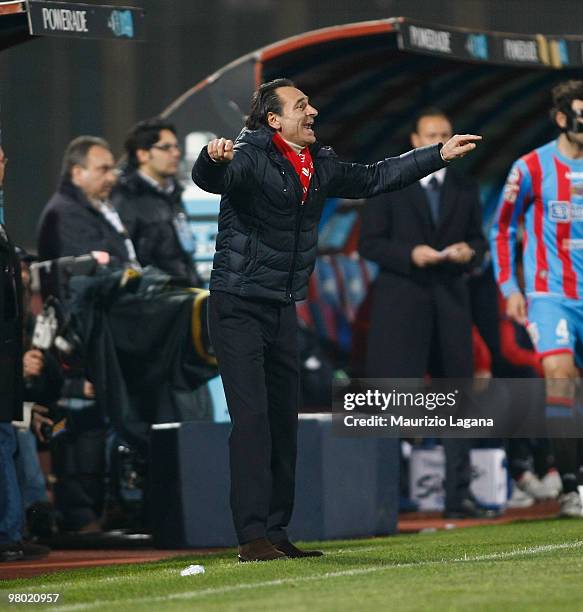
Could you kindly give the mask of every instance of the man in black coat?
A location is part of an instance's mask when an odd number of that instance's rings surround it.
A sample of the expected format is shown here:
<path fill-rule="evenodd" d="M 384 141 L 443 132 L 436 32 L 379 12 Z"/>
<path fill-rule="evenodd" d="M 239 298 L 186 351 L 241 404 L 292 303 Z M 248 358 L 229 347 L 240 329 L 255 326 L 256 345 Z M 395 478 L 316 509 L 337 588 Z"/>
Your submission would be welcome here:
<path fill-rule="evenodd" d="M 138 260 L 142 266 L 152 265 L 171 275 L 185 279 L 193 286 L 200 286 L 200 280 L 193 261 L 195 246 L 194 237 L 188 225 L 184 208 L 181 201 L 182 188 L 176 179 L 181 155 L 174 125 L 161 119 L 156 118 L 137 123 L 128 134 L 125 144 L 127 163 L 114 190 L 112 200 L 120 215 L 136 248 Z"/>
<path fill-rule="evenodd" d="M 429 372 L 437 378 L 473 378 L 472 323 L 468 290 L 464 273 L 481 263 L 487 245 L 482 232 L 482 215 L 477 183 L 450 168 L 443 168 L 398 192 L 380 196 L 367 203 L 363 217 L 359 250 L 362 256 L 379 264 L 380 272 L 373 288 L 371 317 L 368 340 L 366 373 L 369 378 L 422 378 Z M 487 513 L 475 503 L 469 491 L 470 479 L 469 440 L 443 440 L 446 456 L 446 514 L 450 516 L 482 516 Z M 447 140 L 452 134 L 451 122 L 440 109 L 430 108 L 419 113 L 411 139 L 413 146 L 424 146 Z"/>
<path fill-rule="evenodd" d="M 320 556 L 320 551 L 300 551 L 289 541 L 286 530 L 293 509 L 299 394 L 299 372 L 295 302 L 305 298 L 317 251 L 317 229 L 325 198 L 335 196 L 353 198 L 369 197 L 388 190 L 399 189 L 444 166 L 449 161 L 475 148 L 476 136 L 456 136 L 444 145 L 430 146 L 370 165 L 340 162 L 332 149 L 315 141 L 314 122 L 318 113 L 304 94 L 285 78 L 261 85 L 253 96 L 250 116 L 235 143 L 223 138 L 212 140 L 202 151 L 193 168 L 193 181 L 204 190 L 222 194 L 216 250 L 210 284 L 209 325 L 232 421 L 230 442 L 231 506 L 239 544 L 240 561 L 279 559 L 283 557 Z"/>
<path fill-rule="evenodd" d="M 134 248 L 127 231 L 110 200 L 111 191 L 116 181 L 115 162 L 109 146 L 105 140 L 91 136 L 80 136 L 69 143 L 64 155 L 61 179 L 58 189 L 46 206 L 40 220 L 38 234 L 38 253 L 40 261 L 68 256 L 78 257 L 96 251 L 108 253 L 112 264 L 137 263 Z M 70 411 L 69 423 L 77 417 L 82 424 L 77 432 L 58 438 L 57 443 L 52 445 L 53 458 L 57 467 L 56 504 L 62 511 L 64 528 L 71 531 L 98 530 L 105 492 L 105 481 L 95 477 L 103 468 L 105 453 L 105 422 L 92 385 L 86 378 L 84 361 L 75 356 L 64 380 L 63 398 L 84 406 L 82 412 Z M 92 473 L 93 478 L 78 475 Z M 75 459 L 65 461 L 64 457 Z"/>
<path fill-rule="evenodd" d="M 38 254 L 41 261 L 67 256 L 79 256 L 95 251 L 106 252 L 120 263 L 135 261 L 135 252 L 128 234 L 117 213 L 110 203 L 109 198 L 116 179 L 114 159 L 109 146 L 105 140 L 90 136 L 80 136 L 69 143 L 64 156 L 61 180 L 58 189 L 44 209 L 40 220 L 38 234 Z"/>

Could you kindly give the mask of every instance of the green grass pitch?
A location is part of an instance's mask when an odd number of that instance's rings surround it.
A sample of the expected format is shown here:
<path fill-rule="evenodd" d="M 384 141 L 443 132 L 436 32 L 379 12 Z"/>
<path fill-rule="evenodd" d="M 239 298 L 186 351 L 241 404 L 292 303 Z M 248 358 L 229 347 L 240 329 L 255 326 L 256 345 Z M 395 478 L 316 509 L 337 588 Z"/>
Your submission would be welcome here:
<path fill-rule="evenodd" d="M 526 611 L 543 610 L 583 610 L 583 520 L 550 520 L 487 526 L 447 531 L 362 540 L 331 541 L 320 544 L 326 555 L 321 558 L 258 563 L 237 564 L 234 550 L 203 556 L 191 556 L 147 564 L 115 566 L 69 571 L 35 578 L 0 582 L 0 608 L 62 611 L 91 610 L 136 611 L 181 610 L 301 611 L 456 610 Z M 8 604 L 8 592 L 60 593 L 58 604 Z M 204 564 L 206 574 L 182 577 L 179 572 L 190 564 Z"/>

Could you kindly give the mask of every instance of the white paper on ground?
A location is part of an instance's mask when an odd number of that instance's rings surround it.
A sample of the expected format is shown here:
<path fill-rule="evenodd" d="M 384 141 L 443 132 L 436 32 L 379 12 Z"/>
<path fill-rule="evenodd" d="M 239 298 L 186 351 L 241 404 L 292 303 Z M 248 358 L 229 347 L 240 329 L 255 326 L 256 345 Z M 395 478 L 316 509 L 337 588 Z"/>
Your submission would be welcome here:
<path fill-rule="evenodd" d="M 200 574 L 204 574 L 205 570 L 203 566 L 201 565 L 191 565 L 181 571 L 181 576 L 186 576 Z"/>

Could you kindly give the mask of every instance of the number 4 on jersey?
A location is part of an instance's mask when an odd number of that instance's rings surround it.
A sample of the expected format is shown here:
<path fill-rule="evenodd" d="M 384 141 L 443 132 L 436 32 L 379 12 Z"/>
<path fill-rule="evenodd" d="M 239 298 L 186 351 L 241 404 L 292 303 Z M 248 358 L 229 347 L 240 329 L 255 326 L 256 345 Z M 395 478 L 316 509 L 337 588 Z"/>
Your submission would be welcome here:
<path fill-rule="evenodd" d="M 559 342 L 564 343 L 569 343 L 569 332 L 566 318 L 561 318 L 558 323 L 555 330 L 556 335 Z"/>

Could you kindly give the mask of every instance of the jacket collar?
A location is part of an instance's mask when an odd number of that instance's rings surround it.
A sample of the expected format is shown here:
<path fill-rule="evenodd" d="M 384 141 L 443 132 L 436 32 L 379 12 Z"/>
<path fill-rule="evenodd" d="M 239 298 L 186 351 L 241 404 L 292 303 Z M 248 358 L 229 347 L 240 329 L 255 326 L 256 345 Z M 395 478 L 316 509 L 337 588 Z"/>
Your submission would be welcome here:
<path fill-rule="evenodd" d="M 58 191 L 60 194 L 76 202 L 89 210 L 97 212 L 97 210 L 91 204 L 81 189 L 72 183 L 71 179 L 68 177 L 63 177 L 59 186 Z"/>
<path fill-rule="evenodd" d="M 174 199 L 179 199 L 183 191 L 183 187 L 173 178 L 174 190 L 170 193 L 165 193 L 161 190 L 156 189 L 156 187 L 144 179 L 137 170 L 128 166 L 123 169 L 118 181 L 118 187 L 136 196 L 147 194 L 155 194 L 159 196 L 168 197 Z"/>
<path fill-rule="evenodd" d="M 280 155 L 277 151 L 272 142 L 274 132 L 269 128 L 263 126 L 256 130 L 251 130 L 244 127 L 236 139 L 235 144 L 242 143 L 246 143 L 267 151 L 273 151 Z M 331 147 L 325 147 L 322 143 L 317 141 L 308 147 L 313 158 L 325 156 L 336 156 Z"/>

